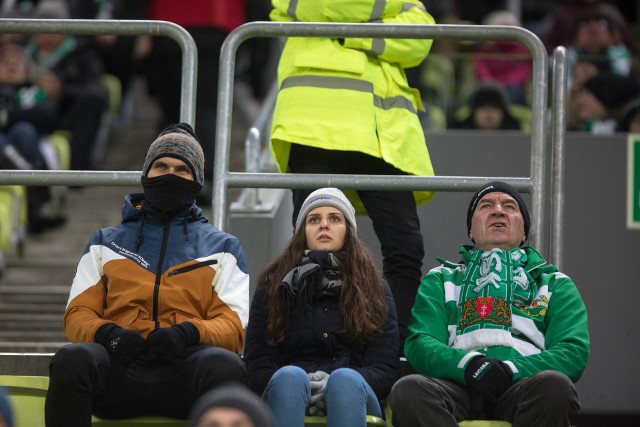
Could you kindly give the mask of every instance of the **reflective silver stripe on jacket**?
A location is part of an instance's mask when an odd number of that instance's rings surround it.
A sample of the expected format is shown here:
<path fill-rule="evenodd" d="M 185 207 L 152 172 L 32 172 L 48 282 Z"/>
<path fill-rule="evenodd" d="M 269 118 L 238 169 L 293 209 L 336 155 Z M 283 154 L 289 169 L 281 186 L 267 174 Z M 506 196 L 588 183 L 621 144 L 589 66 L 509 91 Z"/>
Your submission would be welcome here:
<path fill-rule="evenodd" d="M 385 9 L 386 1 L 387 0 L 375 0 L 369 20 L 369 22 L 373 22 L 382 18 Z"/>
<path fill-rule="evenodd" d="M 380 55 L 383 53 L 386 46 L 386 42 L 385 39 L 377 38 L 373 38 L 372 41 L 372 45 L 370 51 L 372 53 L 376 55 Z"/>
<path fill-rule="evenodd" d="M 298 0 L 291 0 L 288 7 L 287 11 L 287 15 L 295 19 L 295 21 L 298 21 L 296 14 L 297 4 L 298 4 Z"/>
<path fill-rule="evenodd" d="M 369 93 L 373 93 L 373 84 L 367 81 L 351 78 L 326 76 L 308 75 L 306 76 L 292 76 L 285 79 L 282 83 L 280 89 L 296 87 L 310 87 L 332 89 L 345 89 Z M 374 106 L 386 110 L 394 108 L 400 108 L 405 109 L 415 114 L 416 110 L 411 102 L 403 96 L 398 96 L 383 98 L 374 94 Z"/>

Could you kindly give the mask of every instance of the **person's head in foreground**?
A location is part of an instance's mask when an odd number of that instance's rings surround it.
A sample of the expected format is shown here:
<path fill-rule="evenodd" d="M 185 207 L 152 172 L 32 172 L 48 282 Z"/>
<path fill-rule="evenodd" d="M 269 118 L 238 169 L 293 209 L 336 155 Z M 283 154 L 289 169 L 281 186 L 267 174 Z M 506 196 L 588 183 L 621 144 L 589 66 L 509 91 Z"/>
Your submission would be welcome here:
<path fill-rule="evenodd" d="M 207 393 L 198 399 L 191 410 L 189 427 L 275 427 L 273 416 L 270 409 L 260 397 L 241 384 L 231 383 L 219 387 Z"/>

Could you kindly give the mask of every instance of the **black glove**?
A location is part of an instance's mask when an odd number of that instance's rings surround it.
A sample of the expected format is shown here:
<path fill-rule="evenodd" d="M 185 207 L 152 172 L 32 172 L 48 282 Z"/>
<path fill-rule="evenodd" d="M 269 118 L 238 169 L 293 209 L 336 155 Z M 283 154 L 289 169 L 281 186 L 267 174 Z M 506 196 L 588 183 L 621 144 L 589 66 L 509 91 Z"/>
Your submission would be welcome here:
<path fill-rule="evenodd" d="M 496 404 L 499 397 L 509 388 L 512 383 L 513 374 L 510 368 L 504 363 L 498 359 L 481 356 L 473 358 L 469 363 L 465 369 L 465 380 L 467 385 L 473 390 L 479 393 L 484 399 L 492 404 Z"/>
<path fill-rule="evenodd" d="M 94 341 L 102 345 L 123 365 L 127 367 L 134 361 L 139 358 L 146 349 L 146 345 L 144 337 L 136 331 L 125 329 L 114 323 L 107 323 L 98 328 L 94 336 Z"/>
<path fill-rule="evenodd" d="M 187 346 L 197 344 L 201 338 L 197 329 L 191 322 L 185 322 L 166 328 L 160 328 L 153 331 L 149 334 L 146 341 L 148 349 L 150 363 L 161 363 L 168 364 L 174 361 L 184 350 Z"/>

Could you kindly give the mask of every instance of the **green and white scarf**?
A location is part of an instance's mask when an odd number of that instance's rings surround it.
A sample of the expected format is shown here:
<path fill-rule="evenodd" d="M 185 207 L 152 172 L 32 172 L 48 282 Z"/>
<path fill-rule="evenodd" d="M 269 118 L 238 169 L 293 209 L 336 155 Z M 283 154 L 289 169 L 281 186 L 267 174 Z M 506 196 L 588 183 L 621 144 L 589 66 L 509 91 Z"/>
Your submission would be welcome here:
<path fill-rule="evenodd" d="M 532 279 L 523 267 L 527 261 L 527 255 L 523 249 L 517 248 L 510 251 L 496 248 L 489 251 L 483 251 L 473 248 L 466 263 L 466 269 L 458 299 L 458 325 L 453 347 L 463 349 L 470 350 L 494 346 L 513 347 L 512 326 L 512 305 L 514 301 L 514 295 L 523 291 L 528 292 Z"/>

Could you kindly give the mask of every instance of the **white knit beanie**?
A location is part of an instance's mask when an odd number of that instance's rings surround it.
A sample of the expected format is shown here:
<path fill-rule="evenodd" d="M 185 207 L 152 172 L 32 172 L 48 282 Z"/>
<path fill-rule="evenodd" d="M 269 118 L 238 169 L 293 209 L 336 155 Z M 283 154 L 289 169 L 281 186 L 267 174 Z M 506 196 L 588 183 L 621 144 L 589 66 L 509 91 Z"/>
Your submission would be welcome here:
<path fill-rule="evenodd" d="M 324 206 L 329 206 L 334 207 L 340 210 L 349 224 L 353 229 L 354 233 L 357 233 L 357 226 L 355 216 L 355 209 L 343 192 L 336 188 L 322 188 L 312 192 L 304 201 L 298 214 L 295 226 L 296 231 L 300 228 L 310 211 L 316 208 Z"/>

